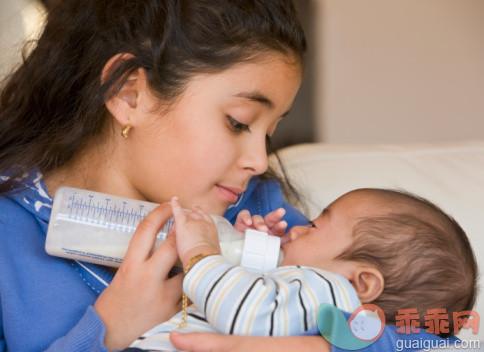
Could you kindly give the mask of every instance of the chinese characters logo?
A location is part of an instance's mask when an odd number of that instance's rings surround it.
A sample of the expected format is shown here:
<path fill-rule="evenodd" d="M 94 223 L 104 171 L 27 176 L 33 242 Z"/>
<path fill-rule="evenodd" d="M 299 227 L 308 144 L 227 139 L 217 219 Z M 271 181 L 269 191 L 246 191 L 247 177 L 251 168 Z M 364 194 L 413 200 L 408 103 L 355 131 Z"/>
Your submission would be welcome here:
<path fill-rule="evenodd" d="M 453 312 L 452 316 L 453 322 L 453 331 L 450 331 L 449 322 L 450 317 L 445 308 L 427 310 L 427 315 L 424 316 L 424 327 L 426 332 L 440 335 L 438 334 L 447 333 L 458 334 L 461 328 L 472 328 L 472 333 L 477 334 L 479 325 L 479 316 L 477 312 L 473 311 L 469 311 Z M 402 334 L 419 333 L 421 329 L 421 320 L 416 308 L 398 310 L 396 317 L 397 332 Z"/>
<path fill-rule="evenodd" d="M 322 336 L 334 346 L 348 350 L 358 350 L 373 344 L 381 335 L 385 327 L 385 316 L 383 310 L 374 304 L 365 304 L 356 309 L 347 320 L 344 314 L 334 305 L 322 303 L 319 308 L 317 322 L 318 328 Z M 398 310 L 395 320 L 397 333 L 409 335 L 413 333 L 418 334 L 423 329 L 428 333 L 439 335 L 444 334 L 458 334 L 461 328 L 472 328 L 472 333 L 477 334 L 479 326 L 479 314 L 474 311 L 453 312 L 451 317 L 444 308 L 427 310 L 423 320 L 416 308 Z"/>

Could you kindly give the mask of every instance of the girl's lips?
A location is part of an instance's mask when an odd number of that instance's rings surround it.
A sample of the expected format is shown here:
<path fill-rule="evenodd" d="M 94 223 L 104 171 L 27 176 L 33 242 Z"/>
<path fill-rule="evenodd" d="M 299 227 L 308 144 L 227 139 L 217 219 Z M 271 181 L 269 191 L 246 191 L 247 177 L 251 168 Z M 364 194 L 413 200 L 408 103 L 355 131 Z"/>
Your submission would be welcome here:
<path fill-rule="evenodd" d="M 225 186 L 216 185 L 216 188 L 219 194 L 224 198 L 231 203 L 235 203 L 238 199 L 238 195 L 244 191 L 242 190 L 236 189 L 224 187 Z"/>

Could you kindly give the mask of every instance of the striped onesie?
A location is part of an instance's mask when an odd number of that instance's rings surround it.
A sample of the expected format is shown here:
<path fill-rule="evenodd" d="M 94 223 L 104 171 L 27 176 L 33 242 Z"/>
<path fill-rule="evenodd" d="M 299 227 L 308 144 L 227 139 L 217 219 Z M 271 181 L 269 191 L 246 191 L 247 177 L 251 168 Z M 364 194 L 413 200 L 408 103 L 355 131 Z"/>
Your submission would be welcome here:
<path fill-rule="evenodd" d="M 244 267 L 232 265 L 220 255 L 212 255 L 204 258 L 195 264 L 184 278 L 183 289 L 187 296 L 194 304 L 189 307 L 188 312 L 187 324 L 180 332 L 217 332 L 227 334 L 269 336 L 282 336 L 301 335 L 307 332 L 317 332 L 317 311 L 321 303 L 330 303 L 347 312 L 351 312 L 361 305 L 356 292 L 347 279 L 341 275 L 315 268 L 295 266 L 283 266 L 264 274 L 249 273 Z M 181 319 L 181 311 L 171 319 L 146 333 L 131 346 L 146 350 L 165 351 L 175 350 L 169 342 L 168 335 L 170 331 L 177 330 Z"/>

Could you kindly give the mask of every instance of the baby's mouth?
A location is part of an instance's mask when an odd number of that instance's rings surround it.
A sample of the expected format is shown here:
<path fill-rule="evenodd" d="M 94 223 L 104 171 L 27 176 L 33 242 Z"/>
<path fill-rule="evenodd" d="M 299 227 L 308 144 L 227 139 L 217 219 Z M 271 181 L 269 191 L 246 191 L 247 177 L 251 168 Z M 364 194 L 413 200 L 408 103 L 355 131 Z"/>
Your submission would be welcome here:
<path fill-rule="evenodd" d="M 280 237 L 281 239 L 281 249 L 283 245 L 291 241 L 289 234 L 290 233 L 287 233 Z"/>

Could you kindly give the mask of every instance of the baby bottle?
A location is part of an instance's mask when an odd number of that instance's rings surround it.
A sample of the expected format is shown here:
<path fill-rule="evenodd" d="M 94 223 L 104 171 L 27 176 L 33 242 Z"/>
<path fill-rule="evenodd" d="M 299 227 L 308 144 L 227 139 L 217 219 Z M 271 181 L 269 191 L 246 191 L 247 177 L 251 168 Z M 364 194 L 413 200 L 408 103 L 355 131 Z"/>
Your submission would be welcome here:
<path fill-rule="evenodd" d="M 60 187 L 56 192 L 48 229 L 45 248 L 48 254 L 71 259 L 115 267 L 119 267 L 126 253 L 131 237 L 140 221 L 150 212 L 158 206 L 158 204 L 68 187 Z M 282 262 L 283 253 L 280 249 L 280 238 L 259 231 L 247 229 L 245 235 L 234 228 L 229 221 L 220 216 L 211 215 L 218 230 L 222 255 L 230 262 L 235 265 L 241 265 L 254 272 L 262 273 L 273 269 Z M 174 222 L 172 217 L 163 227 L 157 235 L 154 250 L 160 246 Z"/>
<path fill-rule="evenodd" d="M 266 272 L 275 268 L 281 264 L 283 259 L 283 253 L 280 247 L 280 238 L 276 236 L 270 236 L 266 233 L 247 228 L 245 235 L 235 229 L 229 221 L 221 216 L 211 215 L 214 221 L 218 231 L 221 250 L 221 254 L 230 262 L 235 265 L 241 265 L 252 271 L 261 273 Z"/>

